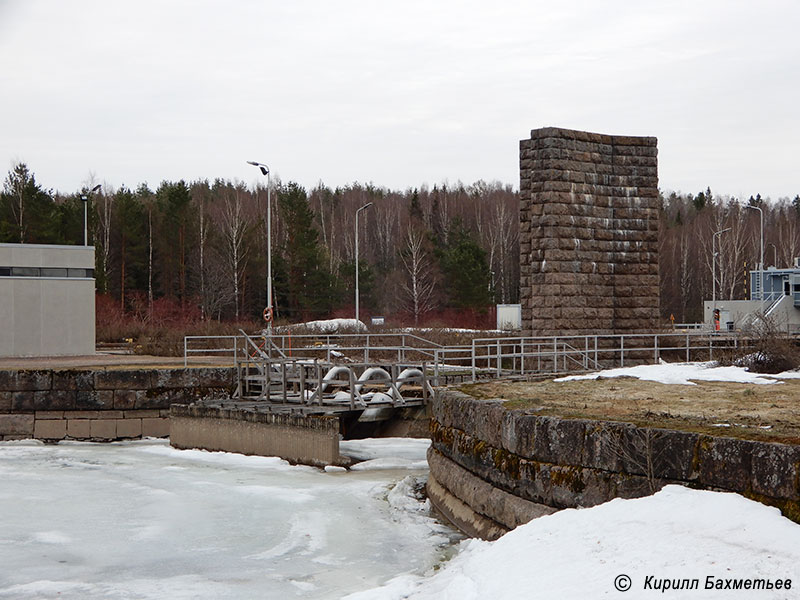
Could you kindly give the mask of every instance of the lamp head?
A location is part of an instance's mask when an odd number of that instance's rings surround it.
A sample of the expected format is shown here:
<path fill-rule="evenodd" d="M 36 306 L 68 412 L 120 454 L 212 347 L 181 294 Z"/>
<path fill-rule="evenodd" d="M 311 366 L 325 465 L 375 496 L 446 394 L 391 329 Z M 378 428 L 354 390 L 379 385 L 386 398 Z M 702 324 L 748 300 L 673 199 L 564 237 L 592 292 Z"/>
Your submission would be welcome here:
<path fill-rule="evenodd" d="M 262 173 L 265 176 L 269 174 L 269 168 L 265 165 L 261 163 L 259 163 L 255 161 L 246 161 L 248 165 L 249 164 L 258 167 Z"/>
<path fill-rule="evenodd" d="M 99 185 L 94 186 L 91 191 L 94 192 L 96 192 L 101 189 L 102 185 L 101 184 L 97 184 Z"/>

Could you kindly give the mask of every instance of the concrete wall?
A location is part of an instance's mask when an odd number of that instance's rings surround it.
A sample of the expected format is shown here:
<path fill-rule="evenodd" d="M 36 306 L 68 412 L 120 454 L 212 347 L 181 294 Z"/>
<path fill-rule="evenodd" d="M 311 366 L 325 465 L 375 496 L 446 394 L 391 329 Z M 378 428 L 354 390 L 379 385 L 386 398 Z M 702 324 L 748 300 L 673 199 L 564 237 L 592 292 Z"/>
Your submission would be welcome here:
<path fill-rule="evenodd" d="M 532 130 L 531 138 L 520 142 L 520 249 L 522 329 L 533 335 L 553 335 L 648 332 L 658 327 L 659 313 L 657 138 L 612 136 L 555 128 Z"/>
<path fill-rule="evenodd" d="M 85 370 L 22 370 L 0 371 L 0 440 L 33 438 L 54 441 L 66 439 L 103 441 L 144 437 L 165 437 L 169 435 L 169 409 L 172 403 L 183 403 L 216 395 L 227 397 L 232 388 L 235 377 L 235 368 L 198 368 L 194 369 L 107 369 Z"/>
<path fill-rule="evenodd" d="M 94 247 L 15 244 L 0 244 L 0 356 L 93 355 L 95 347 L 95 306 Z M 69 276 L 56 276 L 49 274 L 34 276 L 17 276 L 7 273 L 8 269 L 19 269 L 24 267 L 59 269 Z M 92 270 L 82 276 L 76 276 L 87 270 Z"/>
<path fill-rule="evenodd" d="M 800 523 L 800 446 L 720 437 L 691 432 L 639 427 L 626 423 L 540 416 L 521 410 L 506 410 L 500 401 L 479 400 L 453 390 L 439 390 L 433 399 L 431 477 L 434 481 L 431 500 L 447 517 L 447 505 L 438 498 L 447 497 L 438 490 L 440 486 L 464 505 L 458 518 L 469 523 L 479 535 L 512 529 L 527 512 L 534 515 L 541 505 L 557 509 L 592 506 L 619 497 L 631 498 L 648 495 L 667 484 L 674 483 L 705 489 L 731 491 L 779 508 L 785 516 Z M 530 503 L 521 511 L 494 510 L 490 498 L 496 489 Z M 470 477 L 461 482 L 449 483 L 449 473 L 466 471 Z"/>
<path fill-rule="evenodd" d="M 339 464 L 339 419 L 332 416 L 300 416 L 196 405 L 173 405 L 171 410 L 170 445 L 181 449 L 200 448 L 213 451 L 223 451 L 262 456 L 279 456 L 291 462 L 319 466 Z"/>

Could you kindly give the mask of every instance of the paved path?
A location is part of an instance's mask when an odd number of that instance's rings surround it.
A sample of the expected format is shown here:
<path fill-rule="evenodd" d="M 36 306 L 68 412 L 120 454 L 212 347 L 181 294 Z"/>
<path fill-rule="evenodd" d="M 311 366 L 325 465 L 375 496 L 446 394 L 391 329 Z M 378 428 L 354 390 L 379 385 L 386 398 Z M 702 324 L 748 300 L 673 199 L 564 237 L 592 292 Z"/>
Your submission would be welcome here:
<path fill-rule="evenodd" d="M 82 369 L 95 368 L 118 369 L 132 369 L 145 367 L 156 368 L 183 368 L 184 362 L 184 357 L 169 357 L 114 353 L 105 353 L 99 352 L 92 355 L 78 356 L 36 357 L 0 357 L 0 370 L 41 369 Z M 188 364 L 190 368 L 209 367 L 230 367 L 234 366 L 233 362 L 230 357 L 207 357 L 189 359 Z"/>

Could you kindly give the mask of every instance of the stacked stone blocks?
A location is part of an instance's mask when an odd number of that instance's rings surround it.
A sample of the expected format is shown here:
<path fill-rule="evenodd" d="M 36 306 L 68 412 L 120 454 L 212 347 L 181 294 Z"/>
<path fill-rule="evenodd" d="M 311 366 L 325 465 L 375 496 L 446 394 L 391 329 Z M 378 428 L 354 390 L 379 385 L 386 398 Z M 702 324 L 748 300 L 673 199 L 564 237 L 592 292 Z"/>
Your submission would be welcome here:
<path fill-rule="evenodd" d="M 430 461 L 432 477 L 447 481 L 439 473 L 461 467 L 480 480 L 526 501 L 559 509 L 594 506 L 618 497 L 633 498 L 645 496 L 668 484 L 678 484 L 700 489 L 730 491 L 778 508 L 787 517 L 800 524 L 800 444 L 790 437 L 784 443 L 723 437 L 696 432 L 638 426 L 631 423 L 533 414 L 523 409 L 509 410 L 503 401 L 478 399 L 454 389 L 439 389 L 433 401 L 431 426 L 432 452 L 438 453 L 437 463 Z M 479 482 L 469 488 L 448 490 L 480 515 L 490 518 L 507 530 L 516 524 L 498 519 L 498 515 L 485 508 L 486 492 L 479 492 Z"/>
<path fill-rule="evenodd" d="M 33 438 L 54 441 L 65 439 L 104 441 L 145 437 L 165 437 L 169 435 L 169 409 L 171 405 L 216 395 L 228 397 L 236 371 L 231 368 L 197 368 L 193 369 L 107 369 L 85 370 L 16 370 L 0 371 L 0 440 Z"/>
<path fill-rule="evenodd" d="M 522 328 L 533 335 L 599 334 L 608 333 L 643 333 L 657 329 L 659 308 L 657 139 L 650 137 L 613 136 L 554 128 L 532 130 L 531 139 L 520 141 L 520 229 Z"/>

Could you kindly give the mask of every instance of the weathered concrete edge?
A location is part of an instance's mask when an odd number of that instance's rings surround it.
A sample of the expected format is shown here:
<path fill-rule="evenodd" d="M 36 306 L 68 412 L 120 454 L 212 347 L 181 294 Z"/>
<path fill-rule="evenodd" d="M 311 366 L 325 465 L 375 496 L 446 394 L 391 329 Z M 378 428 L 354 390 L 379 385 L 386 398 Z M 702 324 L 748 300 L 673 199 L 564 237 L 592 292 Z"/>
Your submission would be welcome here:
<path fill-rule="evenodd" d="M 271 414 L 240 410 L 198 406 L 173 405 L 170 414 L 170 445 L 180 449 L 202 449 L 212 451 L 222 451 L 261 456 L 277 456 L 294 463 L 304 464 L 321 467 L 342 462 L 339 452 L 339 423 L 337 417 L 308 417 Z"/>
<path fill-rule="evenodd" d="M 431 447 L 428 451 L 427 457 L 431 475 L 438 484 L 459 500 L 475 514 L 473 520 L 481 523 L 481 518 L 488 519 L 506 531 L 510 530 L 533 519 L 556 512 L 555 508 L 529 501 L 504 491 L 483 480 Z"/>
<path fill-rule="evenodd" d="M 495 540 L 505 534 L 508 530 L 489 519 L 475 512 L 466 504 L 450 492 L 436 480 L 432 473 L 428 479 L 426 487 L 427 496 L 435 509 L 450 523 L 462 532 L 470 537 L 476 537 L 486 540 Z"/>

